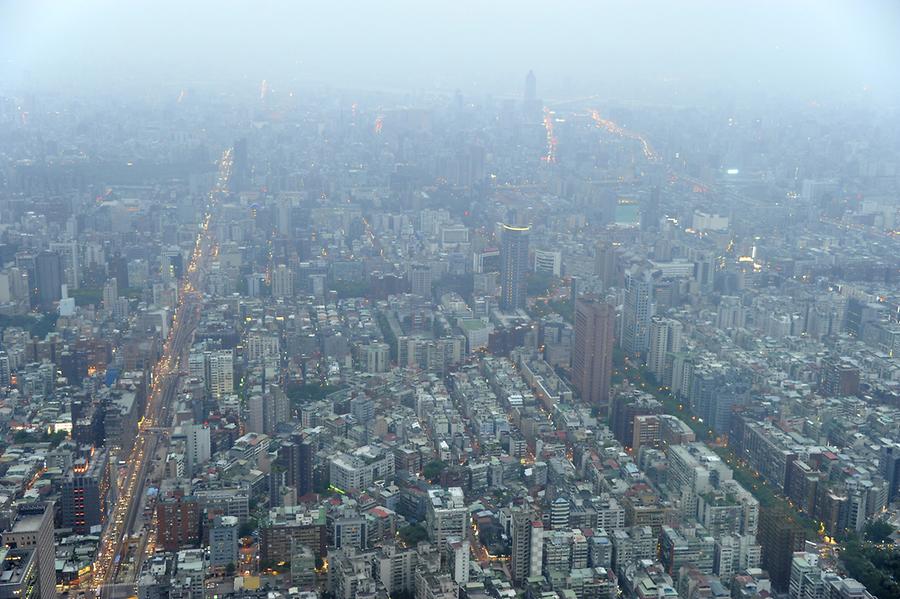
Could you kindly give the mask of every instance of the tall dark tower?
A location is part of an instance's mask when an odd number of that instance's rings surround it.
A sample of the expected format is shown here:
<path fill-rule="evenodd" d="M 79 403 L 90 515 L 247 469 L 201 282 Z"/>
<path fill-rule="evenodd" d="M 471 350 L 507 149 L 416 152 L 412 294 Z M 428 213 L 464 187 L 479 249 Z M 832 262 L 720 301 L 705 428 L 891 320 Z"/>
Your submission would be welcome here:
<path fill-rule="evenodd" d="M 642 231 L 649 231 L 658 230 L 660 217 L 660 187 L 657 185 L 652 188 L 648 201 L 641 206 L 640 219 L 640 227 Z"/>
<path fill-rule="evenodd" d="M 248 159 L 247 142 L 246 138 L 240 138 L 234 142 L 233 151 L 232 178 L 230 187 L 231 191 L 238 192 L 246 190 L 250 180 Z"/>
<path fill-rule="evenodd" d="M 601 416 L 606 417 L 609 412 L 609 394 L 611 381 L 615 323 L 615 306 L 591 297 L 581 297 L 576 300 L 575 321 L 572 355 L 572 375 L 575 386 L 584 401 L 598 408 Z"/>
<path fill-rule="evenodd" d="M 532 104 L 536 101 L 536 78 L 533 72 L 530 69 L 526 76 L 524 92 L 524 103 L 526 107 Z"/>
<path fill-rule="evenodd" d="M 46 311 L 53 308 L 53 303 L 59 301 L 61 297 L 62 273 L 60 255 L 54 252 L 44 251 L 37 255 L 35 261 L 36 286 L 37 292 L 36 296 L 41 309 Z"/>
<path fill-rule="evenodd" d="M 526 119 L 540 119 L 541 111 L 541 104 L 537 97 L 536 90 L 536 78 L 533 71 L 529 71 L 525 78 L 525 82 L 522 109 L 524 115 Z"/>
<path fill-rule="evenodd" d="M 514 311 L 518 309 L 524 309 L 526 304 L 526 275 L 528 267 L 529 244 L 530 226 L 521 227 L 504 224 L 501 231 L 501 297 L 500 306 L 503 311 Z"/>

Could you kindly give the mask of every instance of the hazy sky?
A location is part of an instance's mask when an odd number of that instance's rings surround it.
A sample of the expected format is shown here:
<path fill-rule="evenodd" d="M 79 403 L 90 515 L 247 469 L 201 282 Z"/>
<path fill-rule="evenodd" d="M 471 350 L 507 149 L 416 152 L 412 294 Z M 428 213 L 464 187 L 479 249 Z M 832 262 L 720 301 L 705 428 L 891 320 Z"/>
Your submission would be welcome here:
<path fill-rule="evenodd" d="M 41 88 L 81 85 L 86 91 L 199 84 L 241 84 L 256 88 L 264 77 L 274 89 L 308 82 L 348 88 L 461 90 L 465 93 L 520 94 L 525 72 L 535 69 L 541 96 L 551 98 L 596 94 L 654 100 L 671 89 L 681 94 L 732 94 L 750 90 L 823 101 L 860 94 L 867 85 L 877 97 L 896 103 L 900 89 L 900 0 L 597 0 L 593 1 L 459 0 L 436 2 L 405 0 L 371 0 L 314 2 L 275 0 L 0 0 L 0 86 L 16 85 L 24 79 Z"/>

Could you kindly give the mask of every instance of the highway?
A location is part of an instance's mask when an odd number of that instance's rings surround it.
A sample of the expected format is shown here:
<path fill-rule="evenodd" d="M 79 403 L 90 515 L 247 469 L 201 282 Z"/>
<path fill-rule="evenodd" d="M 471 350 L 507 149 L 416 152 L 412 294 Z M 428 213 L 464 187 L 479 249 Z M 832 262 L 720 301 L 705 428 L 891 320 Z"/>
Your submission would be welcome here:
<path fill-rule="evenodd" d="M 148 537 L 154 536 L 151 526 L 137 526 L 147 489 L 148 476 L 153 470 L 154 459 L 167 444 L 166 428 L 171 420 L 172 407 L 181 383 L 181 373 L 187 369 L 187 358 L 200 317 L 203 277 L 214 243 L 209 225 L 221 196 L 227 193 L 232 170 L 232 152 L 229 148 L 220 158 L 216 184 L 209 194 L 207 212 L 200 226 L 190 263 L 182 280 L 177 307 L 160 357 L 153 369 L 144 412 L 139 424 L 134 444 L 128 457 L 126 474 L 109 521 L 105 527 L 93 569 L 92 586 L 97 595 L 106 599 L 134 594 L 134 583 L 144 557 L 153 553 L 155 540 Z M 138 550 L 134 562 L 127 571 L 123 567 L 133 544 Z M 137 539 L 132 535 L 137 527 Z"/>

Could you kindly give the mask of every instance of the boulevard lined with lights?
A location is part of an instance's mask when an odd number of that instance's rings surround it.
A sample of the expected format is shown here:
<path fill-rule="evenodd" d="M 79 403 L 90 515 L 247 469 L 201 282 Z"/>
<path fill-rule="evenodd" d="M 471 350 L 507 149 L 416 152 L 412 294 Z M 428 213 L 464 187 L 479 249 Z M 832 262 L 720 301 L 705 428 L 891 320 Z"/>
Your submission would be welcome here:
<path fill-rule="evenodd" d="M 175 396 L 180 378 L 180 368 L 199 320 L 202 280 L 206 259 L 210 256 L 214 241 L 210 232 L 212 213 L 221 195 L 227 193 L 233 162 L 232 149 L 224 151 L 220 161 L 216 185 L 210 192 L 207 212 L 202 222 L 188 268 L 181 285 L 177 308 L 161 356 L 151 372 L 151 383 L 143 416 L 139 422 L 136 438 L 128 458 L 128 467 L 124 483 L 120 489 L 119 496 L 103 535 L 93 570 L 93 586 L 99 595 L 105 586 L 116 583 L 122 558 L 144 494 L 148 467 L 152 462 L 162 440 L 162 432 L 168 419 L 167 411 Z M 137 545 L 151 551 L 154 545 L 153 533 L 146 528 L 140 533 L 141 541 Z M 137 576 L 137 563 L 130 575 Z"/>

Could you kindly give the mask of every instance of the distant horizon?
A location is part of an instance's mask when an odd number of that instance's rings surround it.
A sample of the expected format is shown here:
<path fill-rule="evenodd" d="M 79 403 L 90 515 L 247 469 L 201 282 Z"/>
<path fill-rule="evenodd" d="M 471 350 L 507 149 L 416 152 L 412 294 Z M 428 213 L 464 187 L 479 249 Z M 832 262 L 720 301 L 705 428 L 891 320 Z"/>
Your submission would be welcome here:
<path fill-rule="evenodd" d="M 298 5 L 276 1 L 222 6 L 205 0 L 185 4 L 170 1 L 117 3 L 101 0 L 64 4 L 40 1 L 4 4 L 0 9 L 0 89 L 76 87 L 92 95 L 113 91 L 152 94 L 155 89 L 193 84 L 218 89 L 268 80 L 273 86 L 324 86 L 337 91 L 389 90 L 398 93 L 460 90 L 465 96 L 521 96 L 527 70 L 536 72 L 538 98 L 570 98 L 595 94 L 641 102 L 701 102 L 711 97 L 770 97 L 802 102 L 836 103 L 861 100 L 896 106 L 900 89 L 900 3 L 884 0 L 856 3 L 834 0 L 760 1 L 746 6 L 706 0 L 677 4 L 656 0 L 627 3 L 563 3 L 552 7 L 500 0 L 486 5 L 464 1 L 426 7 L 404 0 L 373 6 L 342 2 Z"/>

